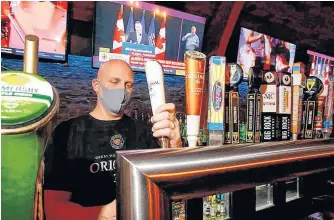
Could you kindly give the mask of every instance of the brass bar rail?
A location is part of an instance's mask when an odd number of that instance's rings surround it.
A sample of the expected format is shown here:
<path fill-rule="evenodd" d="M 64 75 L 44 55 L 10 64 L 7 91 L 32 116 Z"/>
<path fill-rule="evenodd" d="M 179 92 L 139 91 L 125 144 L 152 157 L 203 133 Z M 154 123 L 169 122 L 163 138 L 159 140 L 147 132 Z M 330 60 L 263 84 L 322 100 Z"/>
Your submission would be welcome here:
<path fill-rule="evenodd" d="M 117 220 L 171 220 L 170 205 L 171 200 L 198 198 L 223 192 L 227 192 L 254 187 L 258 184 L 286 180 L 328 170 L 334 168 L 334 139 L 307 140 L 251 144 L 214 147 L 203 147 L 172 149 L 121 151 L 117 153 L 118 184 L 117 205 L 118 209 Z"/>

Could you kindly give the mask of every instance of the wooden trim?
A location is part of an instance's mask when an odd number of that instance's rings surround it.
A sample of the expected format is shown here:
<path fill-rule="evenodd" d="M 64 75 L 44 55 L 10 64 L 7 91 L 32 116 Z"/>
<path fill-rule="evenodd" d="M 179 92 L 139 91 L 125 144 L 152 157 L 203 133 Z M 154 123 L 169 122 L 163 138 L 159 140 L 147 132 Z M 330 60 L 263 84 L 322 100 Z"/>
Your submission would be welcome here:
<path fill-rule="evenodd" d="M 219 47 L 217 51 L 217 56 L 224 56 L 231 36 L 233 32 L 235 25 L 243 8 L 245 2 L 241 1 L 236 1 L 231 11 L 222 36 L 220 39 Z"/>

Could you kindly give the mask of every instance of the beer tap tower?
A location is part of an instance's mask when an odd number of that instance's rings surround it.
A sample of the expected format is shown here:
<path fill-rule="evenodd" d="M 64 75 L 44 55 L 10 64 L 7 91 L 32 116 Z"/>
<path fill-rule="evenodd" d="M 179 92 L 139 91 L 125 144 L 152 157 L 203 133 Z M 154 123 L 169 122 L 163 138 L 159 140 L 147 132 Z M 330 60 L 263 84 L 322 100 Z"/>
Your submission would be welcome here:
<path fill-rule="evenodd" d="M 262 73 L 261 68 L 257 67 L 252 67 L 249 72 L 248 75 L 248 83 L 249 91 L 247 95 L 247 101 L 246 124 L 246 143 L 259 143 L 260 141 L 260 126 L 261 120 L 260 122 L 261 116 L 261 95 L 259 91 L 261 85 L 262 79 Z"/>
<path fill-rule="evenodd" d="M 304 139 L 312 139 L 315 137 L 314 132 L 314 123 L 315 113 L 317 110 L 317 99 L 318 97 L 322 92 L 324 88 L 322 81 L 318 78 L 314 76 L 309 76 L 306 81 L 306 86 L 304 90 L 304 94 L 305 96 L 303 104 L 303 113 L 302 120 L 303 118 L 302 125 L 302 130 L 301 134 Z"/>
<path fill-rule="evenodd" d="M 225 93 L 225 79 L 226 57 L 212 56 L 209 63 L 209 93 L 208 116 L 207 123 L 208 121 L 209 139 L 209 146 L 218 146 L 223 145 L 224 141 L 224 111 L 225 101 L 224 97 Z"/>
<path fill-rule="evenodd" d="M 277 73 L 278 77 L 278 104 L 277 125 L 277 140 L 279 141 L 286 140 L 290 140 L 291 136 L 290 134 L 291 130 L 290 123 L 291 125 L 291 118 L 290 120 L 292 107 L 291 101 L 292 103 L 292 82 L 291 73 L 283 71 Z"/>
<path fill-rule="evenodd" d="M 59 107 L 59 96 L 57 90 L 43 78 L 37 75 L 38 71 L 38 48 L 39 38 L 33 35 L 25 35 L 24 67 L 23 71 L 2 71 L 1 74 L 1 109 L 2 113 L 1 118 L 1 134 L 2 156 L 1 154 L 2 186 L 1 190 L 2 198 L 2 206 L 1 219 L 43 219 L 42 200 L 43 161 L 41 162 L 45 144 L 52 130 L 52 125 L 53 119 L 57 112 Z"/>
<path fill-rule="evenodd" d="M 276 72 L 272 71 L 266 71 L 263 75 L 263 81 L 261 87 L 262 100 L 261 113 L 261 142 L 275 141 L 277 140 L 277 136 L 276 131 L 277 127 L 276 114 L 278 106 L 277 91 L 276 83 L 277 79 L 277 75 Z"/>
<path fill-rule="evenodd" d="M 292 119 L 291 127 L 292 139 L 296 140 L 301 137 L 300 136 L 301 132 L 302 114 L 303 99 L 304 95 L 303 91 L 305 87 L 306 80 L 305 71 L 305 65 L 302 63 L 295 63 L 293 67 L 292 82 L 293 97 L 292 98 L 292 115 L 291 119 Z"/>
<path fill-rule="evenodd" d="M 243 70 L 238 64 L 234 63 L 229 63 L 228 66 L 227 77 L 229 80 L 229 86 L 227 86 L 229 91 L 225 92 L 225 126 L 226 130 L 225 135 L 225 143 L 230 144 L 239 143 L 240 141 L 239 115 L 239 99 L 238 86 L 241 82 L 243 78 Z"/>

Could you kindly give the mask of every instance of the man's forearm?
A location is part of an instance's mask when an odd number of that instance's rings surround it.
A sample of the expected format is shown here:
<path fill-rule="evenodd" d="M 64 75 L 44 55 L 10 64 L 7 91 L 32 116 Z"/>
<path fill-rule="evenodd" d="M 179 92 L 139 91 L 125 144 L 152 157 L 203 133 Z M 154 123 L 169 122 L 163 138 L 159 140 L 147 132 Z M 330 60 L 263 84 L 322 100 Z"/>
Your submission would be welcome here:
<path fill-rule="evenodd" d="M 261 33 L 260 35 L 254 36 L 249 36 L 247 42 L 245 42 L 249 44 L 254 42 L 258 40 L 262 37 Z"/>
<path fill-rule="evenodd" d="M 101 218 L 100 216 L 98 220 L 116 220 L 116 217 L 109 217 L 101 216 Z"/>
<path fill-rule="evenodd" d="M 186 35 L 182 37 L 182 41 L 184 41 L 189 37 L 189 33 L 186 34 Z"/>
<path fill-rule="evenodd" d="M 103 207 L 101 210 L 98 220 L 116 220 L 116 200 L 114 200 L 114 201 L 104 206 Z"/>

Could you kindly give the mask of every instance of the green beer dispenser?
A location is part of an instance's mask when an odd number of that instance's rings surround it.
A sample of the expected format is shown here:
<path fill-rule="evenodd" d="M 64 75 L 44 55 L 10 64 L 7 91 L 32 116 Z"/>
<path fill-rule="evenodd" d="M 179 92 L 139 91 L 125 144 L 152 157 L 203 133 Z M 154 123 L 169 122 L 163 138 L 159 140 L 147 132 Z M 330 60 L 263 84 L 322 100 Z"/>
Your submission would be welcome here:
<path fill-rule="evenodd" d="M 43 219 L 42 200 L 41 201 L 43 166 L 41 160 L 43 155 L 45 144 L 51 132 L 53 119 L 57 112 L 59 107 L 59 97 L 55 88 L 43 78 L 37 75 L 38 61 L 38 37 L 31 35 L 27 35 L 25 39 L 25 43 L 24 66 L 23 71 L 5 71 L 1 72 L 1 187 L 1 207 L 2 205 L 1 219 L 6 220 L 20 220 Z"/>

